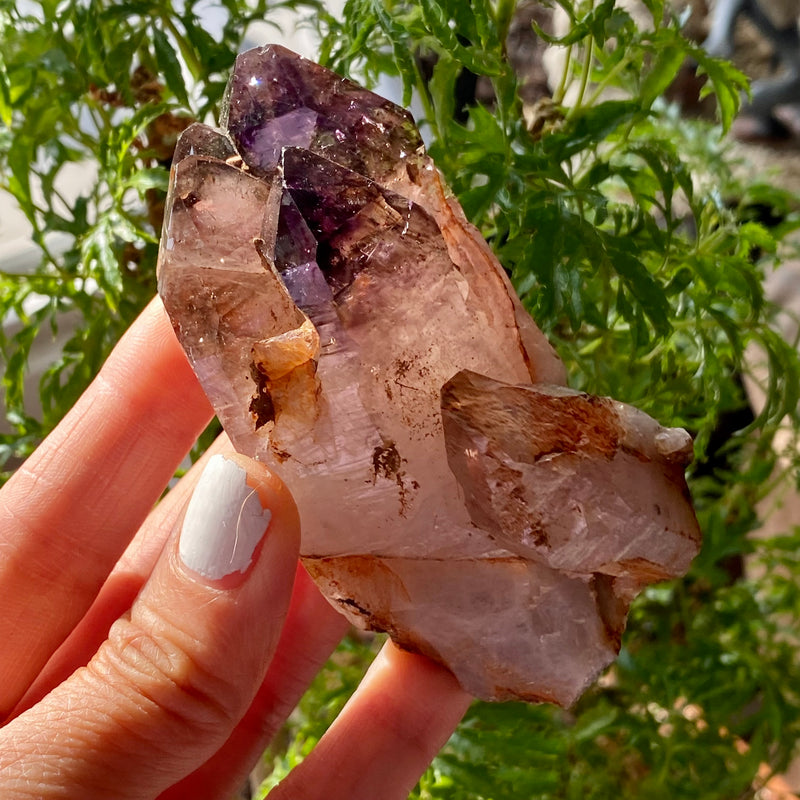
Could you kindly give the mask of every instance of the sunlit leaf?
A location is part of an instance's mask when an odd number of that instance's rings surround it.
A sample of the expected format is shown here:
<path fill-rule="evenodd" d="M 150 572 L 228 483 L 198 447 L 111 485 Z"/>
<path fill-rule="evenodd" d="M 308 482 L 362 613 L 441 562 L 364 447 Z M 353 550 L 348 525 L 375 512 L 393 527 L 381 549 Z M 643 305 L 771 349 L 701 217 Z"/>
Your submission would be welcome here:
<path fill-rule="evenodd" d="M 158 64 L 169 88 L 178 100 L 184 105 L 188 105 L 188 99 L 180 62 L 166 34 L 157 27 L 153 27 L 153 43 Z"/>

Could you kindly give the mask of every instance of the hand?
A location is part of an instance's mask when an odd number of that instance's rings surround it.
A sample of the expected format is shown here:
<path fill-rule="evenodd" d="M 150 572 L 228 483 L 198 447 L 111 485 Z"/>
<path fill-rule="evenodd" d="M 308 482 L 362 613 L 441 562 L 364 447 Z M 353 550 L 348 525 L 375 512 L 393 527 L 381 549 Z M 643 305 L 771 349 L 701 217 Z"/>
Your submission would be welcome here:
<path fill-rule="evenodd" d="M 176 341 L 162 306 L 156 299 L 129 330 L 84 396 L 0 492 L 0 716 L 0 798 L 25 798 L 230 798 L 345 631 L 346 623 L 319 594 L 298 563 L 298 515 L 286 487 L 262 465 L 231 453 L 229 443 L 221 441 L 154 507 L 175 469 L 213 413 Z M 402 800 L 465 712 L 469 699 L 448 672 L 423 658 L 386 645 L 353 697 L 311 755 L 270 795 L 277 800 Z M 198 481 L 203 481 L 188 512 L 185 507 Z"/>

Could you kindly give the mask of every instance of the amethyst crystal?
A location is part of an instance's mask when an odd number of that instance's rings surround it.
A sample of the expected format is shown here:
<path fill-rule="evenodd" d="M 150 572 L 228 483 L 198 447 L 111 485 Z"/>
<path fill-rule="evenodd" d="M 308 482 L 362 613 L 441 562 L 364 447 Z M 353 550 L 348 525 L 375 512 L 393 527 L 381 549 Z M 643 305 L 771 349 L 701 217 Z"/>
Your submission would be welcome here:
<path fill-rule="evenodd" d="M 567 391 L 562 363 L 518 301 L 500 265 L 442 183 L 408 112 L 277 45 L 241 54 L 229 86 L 222 132 L 197 124 L 185 131 L 176 150 L 159 266 L 159 289 L 180 340 L 236 449 L 269 463 L 291 488 L 301 513 L 303 563 L 330 601 L 358 626 L 389 632 L 400 645 L 427 654 L 450 668 L 468 691 L 488 699 L 524 698 L 569 704 L 616 655 L 630 599 L 647 583 L 683 573 L 699 546 L 699 534 L 682 473 L 691 455 L 690 437 L 620 403 Z"/>

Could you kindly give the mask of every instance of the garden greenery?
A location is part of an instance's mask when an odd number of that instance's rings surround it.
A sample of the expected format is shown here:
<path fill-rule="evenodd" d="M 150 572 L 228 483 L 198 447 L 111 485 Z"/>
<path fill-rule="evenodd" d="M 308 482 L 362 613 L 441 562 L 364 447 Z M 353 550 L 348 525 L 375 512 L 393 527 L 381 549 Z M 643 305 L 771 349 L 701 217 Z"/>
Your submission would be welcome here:
<path fill-rule="evenodd" d="M 17 3 L 0 0 L 0 187 L 13 195 L 29 222 L 42 258 L 34 272 L 0 275 L 6 415 L 14 431 L 0 440 L 2 457 L 24 458 L 79 396 L 119 336 L 155 291 L 155 262 L 170 153 L 177 133 L 192 119 L 213 120 L 246 25 L 286 6 L 319 26 L 321 62 L 369 84 L 394 75 L 403 87 L 404 102 L 420 104 L 430 151 L 467 213 L 495 250 L 522 298 L 567 364 L 572 386 L 634 403 L 667 424 L 684 426 L 694 434 L 697 458 L 688 475 L 706 541 L 687 578 L 653 587 L 635 603 L 619 660 L 569 712 L 545 705 L 476 703 L 412 796 L 472 800 L 686 797 L 725 800 L 754 795 L 758 768 L 784 769 L 800 736 L 800 533 L 795 528 L 768 539 L 751 538 L 763 521 L 763 500 L 784 485 L 796 488 L 794 456 L 777 461 L 771 442 L 779 423 L 795 425 L 800 370 L 796 349 L 773 332 L 761 282 L 781 254 L 789 251 L 799 218 L 797 198 L 771 185 L 734 178 L 721 136 L 737 112 L 746 81 L 732 66 L 709 57 L 681 34 L 681 19 L 660 0 L 644 0 L 645 26 L 614 0 L 557 3 L 568 24 L 562 36 L 537 28 L 537 34 L 566 55 L 547 115 L 534 129 L 526 120 L 506 43 L 518 4 L 512 0 L 348 0 L 341 15 L 316 2 L 70 0 Z M 271 772 L 262 794 L 310 750 L 354 687 L 376 649 L 376 639 L 347 638 L 264 758 Z M 718 124 L 685 119 L 661 97 L 688 60 L 707 78 L 703 91 L 716 97 Z M 40 414 L 24 390 L 29 354 L 37 337 L 52 337 L 68 314 L 79 322 L 39 385 Z M 755 345 L 768 361 L 767 405 L 753 420 L 742 386 Z M 466 69 L 491 87 L 491 100 L 457 107 L 456 85 Z M 71 198 L 65 177 L 76 163 L 95 177 L 87 193 Z M 223 19 L 219 30 L 205 30 L 201 10 Z"/>

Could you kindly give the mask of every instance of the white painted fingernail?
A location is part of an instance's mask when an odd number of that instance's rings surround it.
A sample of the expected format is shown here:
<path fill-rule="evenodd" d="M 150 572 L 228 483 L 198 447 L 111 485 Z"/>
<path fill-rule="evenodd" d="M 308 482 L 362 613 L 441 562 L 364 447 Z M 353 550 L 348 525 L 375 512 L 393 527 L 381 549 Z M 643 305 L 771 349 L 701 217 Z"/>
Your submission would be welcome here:
<path fill-rule="evenodd" d="M 219 580 L 236 573 L 244 573 L 252 562 L 255 549 L 265 534 L 271 518 L 271 510 L 263 508 L 258 492 L 247 483 L 247 472 L 241 465 L 223 455 L 214 455 L 208 462 L 195 488 L 186 510 L 179 540 L 179 555 L 185 566 L 206 579 Z"/>

